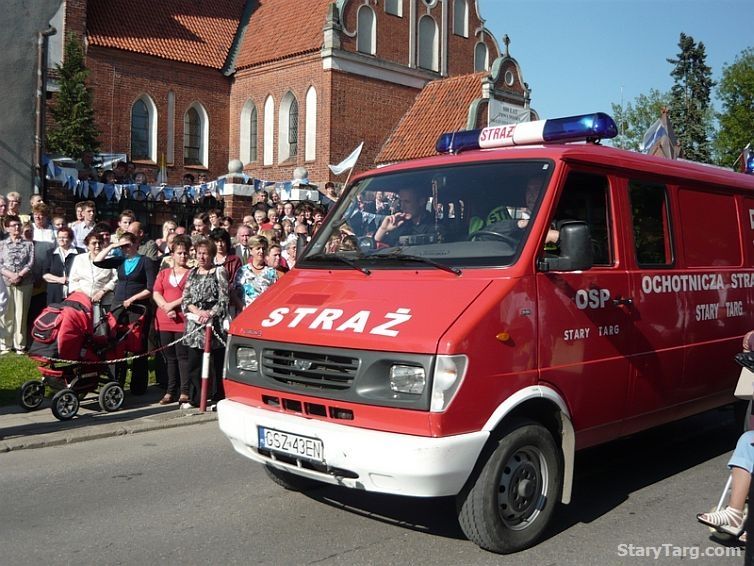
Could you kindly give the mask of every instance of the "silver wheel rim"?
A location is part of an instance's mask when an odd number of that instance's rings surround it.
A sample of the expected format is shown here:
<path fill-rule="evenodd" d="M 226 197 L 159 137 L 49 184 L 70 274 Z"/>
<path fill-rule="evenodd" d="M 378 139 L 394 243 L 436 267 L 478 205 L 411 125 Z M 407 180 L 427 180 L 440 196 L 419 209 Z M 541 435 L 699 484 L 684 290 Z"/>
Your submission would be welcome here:
<path fill-rule="evenodd" d="M 66 392 L 65 394 L 61 395 L 57 402 L 58 413 L 63 417 L 66 418 L 75 414 L 78 404 L 78 400 L 75 394 L 71 392 Z"/>
<path fill-rule="evenodd" d="M 512 530 L 522 530 L 526 528 L 538 517 L 544 506 L 546 494 L 549 486 L 549 473 L 543 453 L 539 448 L 532 446 L 526 446 L 518 449 L 504 464 L 501 468 L 498 486 L 498 509 L 501 518 L 506 527 Z"/>
<path fill-rule="evenodd" d="M 41 404 L 44 398 L 44 386 L 41 384 L 33 384 L 26 387 L 22 394 L 22 401 L 25 407 L 36 407 Z"/>
<path fill-rule="evenodd" d="M 103 401 L 107 409 L 115 410 L 115 409 L 119 408 L 123 401 L 123 392 L 121 388 L 116 386 L 108 388 L 103 397 Z"/>

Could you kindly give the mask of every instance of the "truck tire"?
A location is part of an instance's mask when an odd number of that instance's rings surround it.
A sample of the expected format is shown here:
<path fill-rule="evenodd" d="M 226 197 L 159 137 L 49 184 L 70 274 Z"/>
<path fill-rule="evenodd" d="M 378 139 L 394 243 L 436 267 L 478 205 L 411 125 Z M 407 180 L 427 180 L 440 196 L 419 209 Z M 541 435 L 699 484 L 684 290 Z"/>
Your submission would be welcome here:
<path fill-rule="evenodd" d="M 519 551 L 531 546 L 540 539 L 553 514 L 561 495 L 563 478 L 563 467 L 561 454 L 550 432 L 543 426 L 532 421 L 519 421 L 510 425 L 496 442 L 492 453 L 458 498 L 458 516 L 460 525 L 467 538 L 482 548 L 493 552 L 506 554 Z"/>
<path fill-rule="evenodd" d="M 321 482 L 304 477 L 292 473 L 269 465 L 264 465 L 265 471 L 270 479 L 275 483 L 287 490 L 294 491 L 308 491 L 322 486 Z"/>

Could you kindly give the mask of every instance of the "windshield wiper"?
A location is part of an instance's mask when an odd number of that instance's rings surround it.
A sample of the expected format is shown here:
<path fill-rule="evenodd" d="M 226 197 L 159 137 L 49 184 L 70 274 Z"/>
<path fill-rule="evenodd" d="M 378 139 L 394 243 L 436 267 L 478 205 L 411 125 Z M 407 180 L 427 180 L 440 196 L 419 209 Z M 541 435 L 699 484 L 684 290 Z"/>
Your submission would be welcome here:
<path fill-rule="evenodd" d="M 371 271 L 368 269 L 363 267 L 356 262 L 347 258 L 338 255 L 322 253 L 318 253 L 305 258 L 304 261 L 313 260 L 317 261 L 324 260 L 322 261 L 336 260 L 341 262 L 367 275 L 371 275 Z"/>
<path fill-rule="evenodd" d="M 458 276 L 462 275 L 462 270 L 458 268 L 441 263 L 429 258 L 410 254 L 406 254 L 402 252 L 402 248 L 396 248 L 387 253 L 377 253 L 369 256 L 369 259 L 377 258 L 392 259 L 403 261 L 412 261 L 427 264 L 437 268 L 454 274 Z"/>

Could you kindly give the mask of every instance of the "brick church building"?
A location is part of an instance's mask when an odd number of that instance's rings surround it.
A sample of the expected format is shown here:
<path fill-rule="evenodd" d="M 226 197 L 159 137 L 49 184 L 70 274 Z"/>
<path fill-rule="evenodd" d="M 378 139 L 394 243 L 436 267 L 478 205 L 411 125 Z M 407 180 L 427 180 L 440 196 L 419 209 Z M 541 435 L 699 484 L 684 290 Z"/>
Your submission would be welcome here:
<path fill-rule="evenodd" d="M 321 183 L 331 178 L 327 164 L 340 162 L 361 141 L 366 142 L 357 169 L 373 167 L 386 141 L 429 82 L 463 75 L 473 77 L 475 96 L 482 96 L 486 74 L 501 55 L 497 41 L 486 28 L 473 0 L 65 0 L 62 33 L 74 32 L 84 39 L 102 151 L 127 154 L 140 169 L 152 172 L 151 182 L 164 154 L 171 183 L 178 183 L 184 173 L 207 172 L 211 179 L 227 172 L 228 160 L 240 158 L 248 175 L 260 179 L 289 180 L 296 166 L 307 167 L 311 181 Z M 468 109 L 462 105 L 456 112 L 465 119 Z"/>

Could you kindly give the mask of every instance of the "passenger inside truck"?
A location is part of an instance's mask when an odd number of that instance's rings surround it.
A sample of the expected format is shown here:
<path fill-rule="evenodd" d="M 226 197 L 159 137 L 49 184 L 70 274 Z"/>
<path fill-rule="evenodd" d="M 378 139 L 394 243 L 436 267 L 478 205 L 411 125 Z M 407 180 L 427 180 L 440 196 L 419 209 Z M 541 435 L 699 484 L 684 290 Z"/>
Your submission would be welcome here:
<path fill-rule="evenodd" d="M 337 264 L 369 264 L 369 269 L 377 264 L 389 268 L 396 262 L 419 258 L 454 266 L 503 266 L 515 261 L 529 235 L 553 167 L 549 160 L 527 161 L 510 160 L 399 171 L 363 178 L 345 192 L 325 225 L 315 237 L 307 256 L 317 262 L 332 261 Z M 363 203 L 375 202 L 378 198 L 382 202 L 388 201 L 390 206 L 366 207 Z"/>
<path fill-rule="evenodd" d="M 570 172 L 565 185 L 552 222 L 557 228 L 564 222 L 571 220 L 585 221 L 589 228 L 592 240 L 593 254 L 593 261 L 595 265 L 608 265 L 612 263 L 612 255 L 609 234 L 608 182 L 607 177 L 603 175 L 580 172 Z M 555 248 L 549 251 L 557 256 L 559 251 Z"/>

